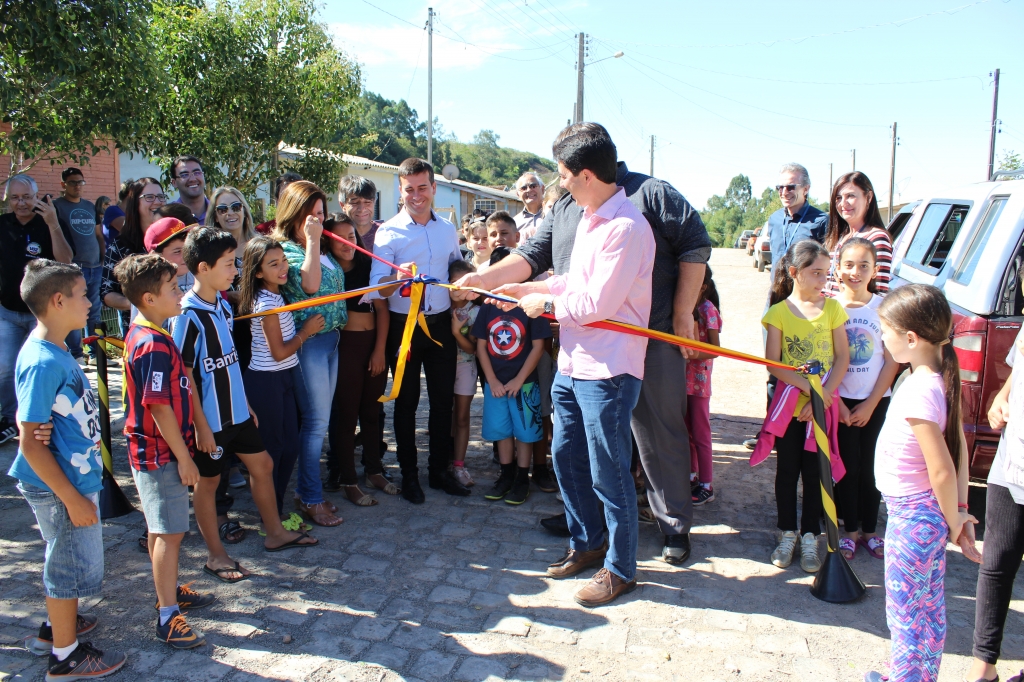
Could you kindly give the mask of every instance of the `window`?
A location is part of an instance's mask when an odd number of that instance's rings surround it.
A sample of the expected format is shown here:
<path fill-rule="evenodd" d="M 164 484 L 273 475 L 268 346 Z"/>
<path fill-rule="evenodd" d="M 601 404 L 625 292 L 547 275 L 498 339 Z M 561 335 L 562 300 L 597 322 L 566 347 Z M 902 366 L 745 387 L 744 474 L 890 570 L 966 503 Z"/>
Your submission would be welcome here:
<path fill-rule="evenodd" d="M 969 205 L 945 203 L 932 203 L 927 206 L 904 260 L 909 263 L 915 263 L 936 272 L 942 267 L 948 254 L 956 239 L 970 209 Z"/>
<path fill-rule="evenodd" d="M 895 243 L 897 239 L 909 221 L 913 214 L 911 210 L 906 212 L 901 212 L 896 214 L 888 225 L 887 230 L 893 243 Z"/>
<path fill-rule="evenodd" d="M 1005 196 L 999 196 L 993 198 L 979 226 L 975 231 L 970 245 L 964 258 L 953 276 L 953 280 L 964 285 L 969 284 L 985 246 L 1009 198 Z"/>
<path fill-rule="evenodd" d="M 492 213 L 497 210 L 497 204 L 496 200 L 476 199 L 474 205 L 474 209 L 478 209 L 488 213 Z"/>

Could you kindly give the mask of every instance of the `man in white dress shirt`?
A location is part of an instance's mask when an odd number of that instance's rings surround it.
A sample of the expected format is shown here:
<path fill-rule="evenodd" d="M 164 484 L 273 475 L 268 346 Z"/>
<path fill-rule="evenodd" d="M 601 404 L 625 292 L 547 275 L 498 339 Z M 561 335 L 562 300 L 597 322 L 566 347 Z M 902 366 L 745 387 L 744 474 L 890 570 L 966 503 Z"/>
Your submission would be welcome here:
<path fill-rule="evenodd" d="M 426 285 L 421 306 L 433 341 L 417 326 L 414 332 L 399 395 L 395 400 L 394 421 L 397 457 L 403 475 L 402 496 L 418 505 L 425 499 L 418 477 L 415 422 L 420 393 L 421 367 L 426 379 L 429 404 L 429 486 L 452 495 L 469 496 L 470 490 L 458 482 L 449 469 L 455 447 L 451 433 L 457 348 L 452 334 L 449 292 L 442 287 Z M 399 165 L 399 181 L 403 210 L 378 228 L 373 249 L 376 255 L 407 270 L 415 263 L 418 273 L 448 283 L 448 264 L 463 259 L 455 226 L 432 211 L 436 187 L 432 166 L 422 159 L 408 158 Z M 392 317 L 386 347 L 387 356 L 393 374 L 411 299 L 401 296 L 397 285 L 369 296 L 387 298 Z M 374 260 L 370 277 L 371 286 L 407 277 Z"/>

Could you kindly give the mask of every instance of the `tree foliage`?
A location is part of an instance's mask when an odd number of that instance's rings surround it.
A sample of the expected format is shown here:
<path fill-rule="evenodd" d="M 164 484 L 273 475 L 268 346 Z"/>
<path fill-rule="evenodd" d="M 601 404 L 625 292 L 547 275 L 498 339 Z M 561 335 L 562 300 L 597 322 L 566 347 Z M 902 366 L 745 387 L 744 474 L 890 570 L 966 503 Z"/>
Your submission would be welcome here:
<path fill-rule="evenodd" d="M 557 166 L 551 161 L 535 154 L 499 146 L 500 137 L 491 130 L 481 130 L 470 143 L 459 142 L 454 136 L 447 136 L 435 145 L 434 164 L 439 169 L 450 162 L 460 169 L 459 179 L 480 184 L 512 186 L 522 173 L 531 170 L 543 174 L 554 172 Z"/>
<path fill-rule="evenodd" d="M 752 196 L 750 179 L 741 173 L 732 179 L 724 195 L 714 195 L 707 200 L 707 207 L 700 213 L 714 245 L 727 247 L 732 246 L 740 233 L 745 230 L 753 230 L 764 225 L 771 215 L 782 207 L 778 194 L 773 188 L 765 188 L 759 197 Z M 810 204 L 827 211 L 827 203 L 818 203 L 809 197 Z"/>
<path fill-rule="evenodd" d="M 0 154 L 11 155 L 11 171 L 28 169 L 46 157 L 51 163 L 87 163 L 89 157 L 117 142 L 133 142 L 145 125 L 145 116 L 156 93 L 154 86 L 155 75 L 147 36 L 150 0 L 0 0 L 0 121 L 11 125 L 10 133 L 0 133 Z"/>
<path fill-rule="evenodd" d="M 1002 156 L 1000 161 L 999 170 L 1010 171 L 1018 170 L 1024 167 L 1024 157 L 1020 154 L 1012 150 L 1007 150 Z"/>
<path fill-rule="evenodd" d="M 330 187 L 341 169 L 340 153 L 351 146 L 351 122 L 358 107 L 361 80 L 358 66 L 334 46 L 327 28 L 316 21 L 314 0 L 221 0 L 208 4 L 178 0 L 156 0 L 150 40 L 166 89 L 155 105 L 152 123 L 138 147 L 166 164 L 175 156 L 186 153 L 202 158 L 210 185 L 229 183 L 250 194 L 275 174 L 274 159 L 279 142 L 316 152 L 305 163 L 306 177 Z"/>

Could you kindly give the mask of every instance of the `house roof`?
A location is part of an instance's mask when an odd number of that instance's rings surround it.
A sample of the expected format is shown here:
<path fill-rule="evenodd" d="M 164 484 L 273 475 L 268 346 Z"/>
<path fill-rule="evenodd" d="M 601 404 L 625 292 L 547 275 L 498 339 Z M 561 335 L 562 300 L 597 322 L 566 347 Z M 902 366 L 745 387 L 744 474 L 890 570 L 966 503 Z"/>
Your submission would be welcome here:
<path fill-rule="evenodd" d="M 489 196 L 509 200 L 519 201 L 519 197 L 515 193 L 504 190 L 472 183 L 457 179 L 450 181 L 445 178 L 435 175 L 435 181 L 439 184 L 449 186 L 475 194 Z M 398 174 L 398 166 L 347 154 L 342 154 L 342 159 L 350 168 L 361 166 Z"/>

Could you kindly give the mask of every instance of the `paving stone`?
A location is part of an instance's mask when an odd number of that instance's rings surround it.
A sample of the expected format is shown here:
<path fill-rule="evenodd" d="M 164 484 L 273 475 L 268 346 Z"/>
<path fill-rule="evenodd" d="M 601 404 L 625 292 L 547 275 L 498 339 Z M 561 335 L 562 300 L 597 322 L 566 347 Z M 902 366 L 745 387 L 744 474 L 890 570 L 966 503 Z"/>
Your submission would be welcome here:
<path fill-rule="evenodd" d="M 414 670 L 416 675 L 424 680 L 437 680 L 446 677 L 451 671 L 458 660 L 457 656 L 446 655 L 435 651 L 427 651 L 419 656 L 412 665 L 412 670 Z"/>
<path fill-rule="evenodd" d="M 592 627 L 582 631 L 578 640 L 578 644 L 581 648 L 618 653 L 625 653 L 626 642 L 628 635 L 628 627 L 613 625 L 604 625 L 596 627 Z"/>
<path fill-rule="evenodd" d="M 788 654 L 808 657 L 810 654 L 807 645 L 806 640 L 802 637 L 790 635 L 762 635 L 755 638 L 756 646 L 758 650 L 766 653 L 783 654 Z"/>
<path fill-rule="evenodd" d="M 483 571 L 477 571 L 457 570 L 451 572 L 446 579 L 448 583 L 472 590 L 479 590 L 486 589 L 491 580 L 491 575 Z"/>
<path fill-rule="evenodd" d="M 287 680 L 298 682 L 304 682 L 310 678 L 312 673 L 330 662 L 322 656 L 298 655 L 285 655 L 279 657 L 264 673 L 265 677 L 270 679 Z"/>
<path fill-rule="evenodd" d="M 509 605 L 509 601 L 506 595 L 489 592 L 475 592 L 470 601 L 470 606 L 477 606 L 485 608 L 494 608 Z"/>
<path fill-rule="evenodd" d="M 313 631 L 324 631 L 334 633 L 346 632 L 360 620 L 360 617 L 350 614 L 337 611 L 331 610 L 322 612 L 317 617 L 312 627 Z"/>
<path fill-rule="evenodd" d="M 459 667 L 455 674 L 455 679 L 468 682 L 479 682 L 487 680 L 504 679 L 507 669 L 505 664 L 493 658 L 472 657 L 465 660 Z"/>
<path fill-rule="evenodd" d="M 478 537 L 469 537 L 461 541 L 456 545 L 456 549 L 462 553 L 495 555 L 497 549 L 497 543 L 492 540 Z"/>
<path fill-rule="evenodd" d="M 499 613 L 495 613 L 489 617 L 483 629 L 488 632 L 499 633 L 523 637 L 529 634 L 532 623 L 529 619 L 524 617 Z"/>
<path fill-rule="evenodd" d="M 422 621 L 425 611 L 410 600 L 400 598 L 391 600 L 381 612 L 381 616 L 398 620 Z"/>
<path fill-rule="evenodd" d="M 531 634 L 541 641 L 549 642 L 553 643 L 574 645 L 578 641 L 580 634 L 569 627 L 565 627 L 534 622 L 530 630 Z"/>
<path fill-rule="evenodd" d="M 365 652 L 360 656 L 360 660 L 365 662 L 379 665 L 397 671 L 401 669 L 405 664 L 409 657 L 409 652 L 403 649 L 383 643 L 378 643 L 373 645 Z"/>
<path fill-rule="evenodd" d="M 360 619 L 352 630 L 352 636 L 371 641 L 382 641 L 387 639 L 399 624 L 397 621 L 378 618 L 368 617 Z"/>
<path fill-rule="evenodd" d="M 562 679 L 562 675 L 551 667 L 540 663 L 525 663 L 512 670 L 506 679 L 512 682 L 554 682 Z"/>
<path fill-rule="evenodd" d="M 795 659 L 792 666 L 793 677 L 796 679 L 807 680 L 814 680 L 822 682 L 833 682 L 838 679 L 836 672 L 835 666 L 831 661 L 800 657 Z"/>
<path fill-rule="evenodd" d="M 465 608 L 454 606 L 446 606 L 433 609 L 427 616 L 427 621 L 439 624 L 444 628 L 456 629 L 457 628 L 470 628 L 480 623 L 485 618 L 486 613 L 470 608 Z"/>
<path fill-rule="evenodd" d="M 481 530 L 479 526 L 462 523 L 445 523 L 440 530 L 441 535 L 451 537 L 467 537 L 476 534 Z"/>
<path fill-rule="evenodd" d="M 434 552 L 424 561 L 424 566 L 432 568 L 444 568 L 450 564 L 438 553 Z"/>
<path fill-rule="evenodd" d="M 432 602 L 438 603 L 459 604 L 465 604 L 471 598 L 471 593 L 469 590 L 446 585 L 442 585 L 433 589 L 428 598 Z"/>
<path fill-rule="evenodd" d="M 422 650 L 431 649 L 443 644 L 444 637 L 441 632 L 428 626 L 407 624 L 402 623 L 395 631 L 390 641 L 395 645 L 407 649 L 418 649 Z"/>
<path fill-rule="evenodd" d="M 363 555 L 353 555 L 343 564 L 342 568 L 347 571 L 356 572 L 368 572 L 380 574 L 387 570 L 390 566 L 390 562 L 376 559 Z"/>
<path fill-rule="evenodd" d="M 192 650 L 185 652 L 176 652 L 171 656 L 158 668 L 152 672 L 153 676 L 174 680 L 182 680 L 190 682 L 216 682 L 235 670 L 233 666 L 220 661 L 209 658 L 209 654 L 202 651 L 208 647 L 203 647 L 198 650 Z"/>
<path fill-rule="evenodd" d="M 310 617 L 309 610 L 313 607 L 306 602 L 292 601 L 272 601 L 263 612 L 265 618 L 280 623 L 297 626 L 304 624 Z"/>

